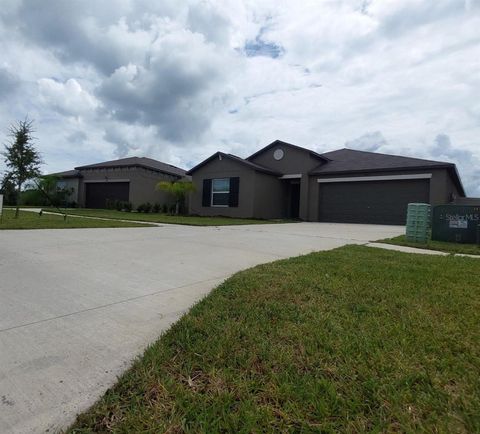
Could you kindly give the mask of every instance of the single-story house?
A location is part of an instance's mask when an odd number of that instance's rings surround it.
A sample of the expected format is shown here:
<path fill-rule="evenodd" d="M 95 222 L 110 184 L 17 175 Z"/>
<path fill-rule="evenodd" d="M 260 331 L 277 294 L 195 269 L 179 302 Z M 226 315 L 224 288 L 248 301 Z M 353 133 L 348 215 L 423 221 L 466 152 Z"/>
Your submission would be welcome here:
<path fill-rule="evenodd" d="M 185 178 L 186 170 L 149 158 L 137 157 L 130 157 L 121 159 L 77 167 L 73 170 L 52 174 L 58 177 L 57 186 L 61 188 L 65 188 L 73 190 L 68 201 L 77 203 L 80 207 L 93 208 L 105 208 L 107 200 L 130 201 L 134 207 L 147 202 L 163 204 L 172 201 L 165 192 L 156 190 L 156 185 L 161 181 L 173 181 Z"/>
<path fill-rule="evenodd" d="M 207 216 L 218 215 L 249 218 L 297 218 L 307 221 L 366 223 L 379 224 L 405 224 L 407 204 L 413 202 L 429 203 L 433 205 L 449 203 L 466 196 L 455 164 L 450 163 L 347 149 L 342 149 L 322 154 L 278 140 L 277 140 L 245 159 L 227 153 L 217 152 L 187 172 L 192 178 L 196 191 L 190 199 L 190 213 Z"/>

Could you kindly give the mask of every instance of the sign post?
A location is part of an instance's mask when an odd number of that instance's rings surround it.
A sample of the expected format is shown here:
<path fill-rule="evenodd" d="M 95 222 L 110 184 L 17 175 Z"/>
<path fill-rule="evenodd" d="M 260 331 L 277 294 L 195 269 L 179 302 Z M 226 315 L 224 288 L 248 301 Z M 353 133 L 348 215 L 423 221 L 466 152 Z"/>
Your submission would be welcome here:
<path fill-rule="evenodd" d="M 4 195 L 0 194 L 0 224 L 3 220 L 3 196 Z"/>

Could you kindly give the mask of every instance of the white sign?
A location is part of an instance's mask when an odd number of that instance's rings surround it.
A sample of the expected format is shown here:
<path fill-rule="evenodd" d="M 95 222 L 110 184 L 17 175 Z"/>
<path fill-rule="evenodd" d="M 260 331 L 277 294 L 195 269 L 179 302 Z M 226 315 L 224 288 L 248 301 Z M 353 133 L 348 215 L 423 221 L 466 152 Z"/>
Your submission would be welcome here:
<path fill-rule="evenodd" d="M 458 220 L 450 220 L 449 223 L 449 227 L 452 228 L 464 229 L 468 229 L 468 222 L 469 221 L 460 219 Z"/>

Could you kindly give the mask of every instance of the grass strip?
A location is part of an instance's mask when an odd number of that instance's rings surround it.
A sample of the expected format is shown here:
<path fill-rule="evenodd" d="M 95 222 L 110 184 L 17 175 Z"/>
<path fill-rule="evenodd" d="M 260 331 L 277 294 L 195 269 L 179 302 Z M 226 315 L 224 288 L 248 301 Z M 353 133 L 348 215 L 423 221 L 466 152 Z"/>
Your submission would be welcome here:
<path fill-rule="evenodd" d="M 159 223 L 187 225 L 200 226 L 216 226 L 237 225 L 266 224 L 292 222 L 291 220 L 272 220 L 250 219 L 224 217 L 184 216 L 179 216 L 157 213 L 125 212 L 115 210 L 76 208 L 71 208 L 64 211 L 70 215 L 74 215 L 106 218 L 113 219 L 132 220 Z M 54 212 L 57 210 L 53 208 L 45 208 L 46 210 Z"/>
<path fill-rule="evenodd" d="M 405 235 L 400 235 L 400 236 L 384 239 L 377 242 L 382 243 L 425 249 L 441 251 L 450 253 L 454 254 L 456 253 L 476 255 L 480 255 L 480 246 L 475 244 L 469 244 L 448 242 L 440 241 L 430 240 L 426 243 L 418 243 L 407 241 Z"/>
<path fill-rule="evenodd" d="M 112 220 L 104 220 L 88 219 L 76 217 L 68 217 L 65 221 L 63 215 L 56 215 L 44 213 L 40 216 L 38 212 L 24 211 L 20 211 L 18 219 L 14 219 L 15 211 L 10 209 L 4 209 L 2 219 L 0 222 L 0 230 L 17 229 L 60 229 L 83 228 L 108 228 L 131 227 L 144 227 L 153 226 L 146 223 L 125 222 Z"/>

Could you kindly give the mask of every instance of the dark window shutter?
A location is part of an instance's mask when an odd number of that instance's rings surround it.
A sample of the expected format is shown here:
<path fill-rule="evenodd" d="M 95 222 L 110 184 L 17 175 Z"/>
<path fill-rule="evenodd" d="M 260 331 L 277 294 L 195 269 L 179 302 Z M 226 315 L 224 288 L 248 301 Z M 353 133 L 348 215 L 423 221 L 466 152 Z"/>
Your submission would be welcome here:
<path fill-rule="evenodd" d="M 210 179 L 204 179 L 203 182 L 202 203 L 202 207 L 210 207 L 211 205 L 211 198 L 212 180 Z"/>
<path fill-rule="evenodd" d="M 231 177 L 230 180 L 230 186 L 229 203 L 229 207 L 238 207 L 239 199 L 239 177 Z"/>

